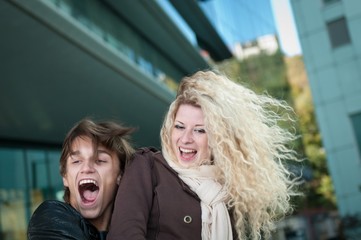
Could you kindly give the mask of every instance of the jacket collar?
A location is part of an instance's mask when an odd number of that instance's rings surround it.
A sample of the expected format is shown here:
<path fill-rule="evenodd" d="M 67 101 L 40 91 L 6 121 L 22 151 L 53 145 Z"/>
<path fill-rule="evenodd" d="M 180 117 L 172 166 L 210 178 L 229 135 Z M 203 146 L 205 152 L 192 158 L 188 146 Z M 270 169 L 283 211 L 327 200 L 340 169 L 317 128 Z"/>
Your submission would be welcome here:
<path fill-rule="evenodd" d="M 144 148 L 138 149 L 142 152 L 152 152 L 153 155 L 155 160 L 156 161 L 163 165 L 166 169 L 174 175 L 175 175 L 183 190 L 191 195 L 200 201 L 200 200 L 197 194 L 193 191 L 190 188 L 186 183 L 184 183 L 178 175 L 178 174 L 167 162 L 161 152 L 155 148 L 151 147 L 147 148 Z"/>

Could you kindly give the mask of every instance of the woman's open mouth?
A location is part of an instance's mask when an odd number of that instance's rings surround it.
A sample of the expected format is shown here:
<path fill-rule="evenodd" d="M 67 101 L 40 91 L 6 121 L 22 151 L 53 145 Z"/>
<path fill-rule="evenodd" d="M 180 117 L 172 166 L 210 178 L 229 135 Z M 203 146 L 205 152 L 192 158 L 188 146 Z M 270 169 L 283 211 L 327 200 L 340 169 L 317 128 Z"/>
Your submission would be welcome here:
<path fill-rule="evenodd" d="M 179 147 L 179 150 L 181 158 L 185 160 L 189 160 L 193 159 L 193 158 L 197 153 L 197 151 L 195 150 L 187 149 Z"/>

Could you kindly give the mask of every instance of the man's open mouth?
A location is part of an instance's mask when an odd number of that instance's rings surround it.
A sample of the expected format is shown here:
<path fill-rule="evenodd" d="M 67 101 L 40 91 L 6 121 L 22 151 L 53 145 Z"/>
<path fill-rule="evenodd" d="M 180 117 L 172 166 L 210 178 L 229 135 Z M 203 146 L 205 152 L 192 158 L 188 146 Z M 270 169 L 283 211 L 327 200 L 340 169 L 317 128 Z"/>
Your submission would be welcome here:
<path fill-rule="evenodd" d="M 78 190 L 82 199 L 83 202 L 86 203 L 91 203 L 95 201 L 98 195 L 99 191 L 98 183 L 94 180 L 90 179 L 84 179 L 79 182 L 79 185 Z"/>

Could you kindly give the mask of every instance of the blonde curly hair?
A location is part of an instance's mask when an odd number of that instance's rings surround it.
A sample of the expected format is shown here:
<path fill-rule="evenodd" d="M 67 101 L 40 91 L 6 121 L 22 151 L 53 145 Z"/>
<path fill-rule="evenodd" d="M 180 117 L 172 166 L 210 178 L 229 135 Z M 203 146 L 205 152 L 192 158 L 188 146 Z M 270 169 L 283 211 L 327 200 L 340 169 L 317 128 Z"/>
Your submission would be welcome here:
<path fill-rule="evenodd" d="M 247 88 L 230 80 L 226 76 L 210 71 L 199 71 L 192 76 L 184 78 L 180 84 L 175 101 L 171 104 L 162 126 L 161 132 L 162 150 L 166 159 L 170 158 L 175 161 L 175 154 L 172 149 L 170 136 L 174 125 L 174 120 L 179 106 L 183 104 L 190 104 L 201 108 L 204 115 L 205 127 L 208 137 L 208 143 L 211 150 L 213 164 L 217 166 L 220 170 L 217 181 L 223 183 L 229 199 L 227 204 L 233 215 L 233 223 L 239 239 L 258 239 L 262 237 L 269 238 L 274 225 L 275 220 L 289 212 L 292 208 L 289 202 L 291 195 L 295 194 L 293 187 L 296 181 L 291 179 L 291 174 L 284 165 L 284 160 L 297 160 L 296 154 L 287 144 L 295 139 L 295 135 L 290 131 L 279 126 L 280 121 L 290 121 L 289 115 L 279 113 L 280 108 L 284 112 L 293 113 L 292 109 L 284 102 L 265 95 L 259 95 Z"/>

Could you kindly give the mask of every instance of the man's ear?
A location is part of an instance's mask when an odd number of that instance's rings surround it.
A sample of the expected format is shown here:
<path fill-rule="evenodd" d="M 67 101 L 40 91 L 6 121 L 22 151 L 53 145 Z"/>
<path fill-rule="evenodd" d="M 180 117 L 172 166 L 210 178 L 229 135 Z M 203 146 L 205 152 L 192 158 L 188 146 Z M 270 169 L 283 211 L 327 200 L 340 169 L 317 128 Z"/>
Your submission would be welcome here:
<path fill-rule="evenodd" d="M 63 184 L 65 187 L 69 187 L 69 185 L 65 174 L 62 178 L 63 182 Z"/>
<path fill-rule="evenodd" d="M 121 176 L 120 174 L 119 174 L 116 181 L 117 185 L 119 185 L 120 184 Z"/>

